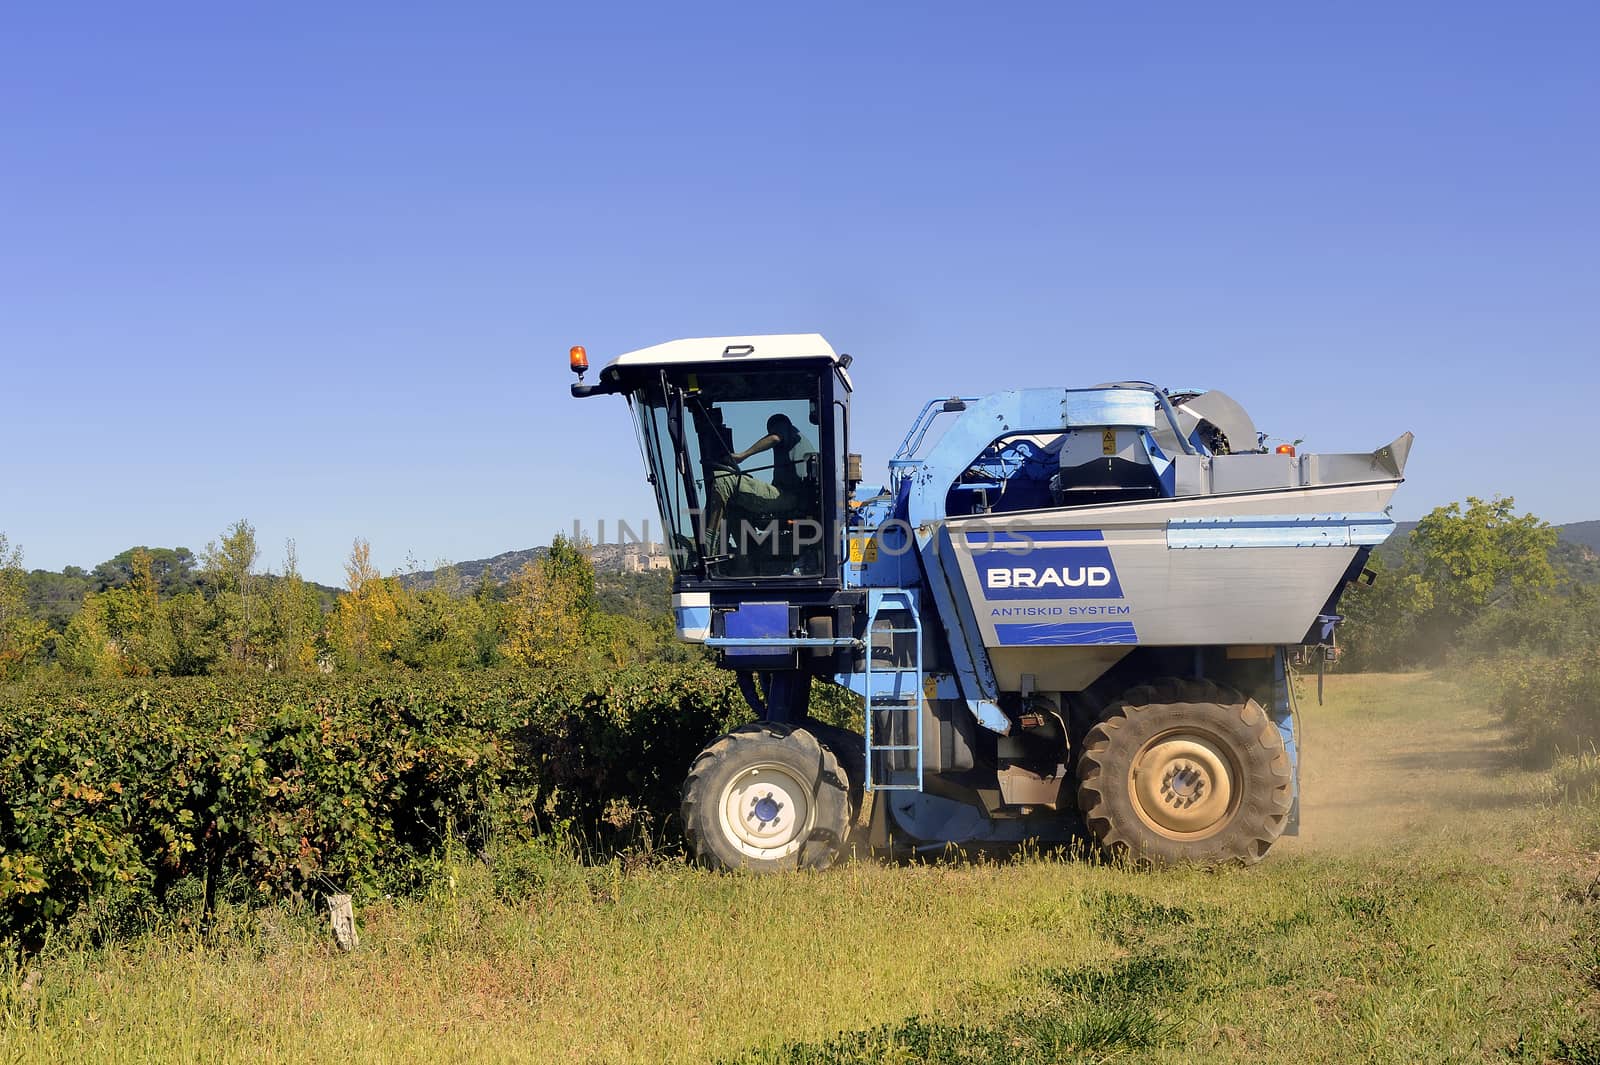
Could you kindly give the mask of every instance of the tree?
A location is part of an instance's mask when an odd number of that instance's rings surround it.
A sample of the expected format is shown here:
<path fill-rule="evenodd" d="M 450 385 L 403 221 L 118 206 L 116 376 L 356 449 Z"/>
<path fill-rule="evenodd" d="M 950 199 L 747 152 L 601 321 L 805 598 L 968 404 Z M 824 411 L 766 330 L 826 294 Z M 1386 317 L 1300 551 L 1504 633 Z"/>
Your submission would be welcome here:
<path fill-rule="evenodd" d="M 253 572 L 259 553 L 255 530 L 248 520 L 242 518 L 227 527 L 220 542 L 208 543 L 203 556 L 207 576 L 216 589 L 216 600 L 227 620 L 227 629 L 232 656 L 238 661 L 249 661 L 251 654 L 256 620 L 252 615 L 252 596 L 255 590 Z"/>
<path fill-rule="evenodd" d="M 55 633 L 62 632 L 80 607 L 85 596 L 96 589 L 96 579 L 80 567 L 67 565 L 60 573 L 37 569 L 28 573 L 28 613 L 45 624 Z"/>
<path fill-rule="evenodd" d="M 162 602 L 161 607 L 163 623 L 170 642 L 169 673 L 181 676 L 207 675 L 227 656 L 226 633 L 216 604 L 197 592 L 188 592 Z"/>
<path fill-rule="evenodd" d="M 12 547 L 4 533 L 0 533 L 0 678 L 14 677 L 42 661 L 44 649 L 51 631 L 49 625 L 31 616 L 27 606 L 29 585 L 22 564 L 21 547 Z"/>
<path fill-rule="evenodd" d="M 22 565 L 23 557 L 20 547 L 12 547 L 5 533 L 0 533 L 0 626 L 26 614 L 26 575 Z"/>
<path fill-rule="evenodd" d="M 113 631 L 120 643 L 126 672 L 141 676 L 170 672 L 172 655 L 171 634 L 165 623 L 150 554 L 145 548 L 137 548 L 131 553 L 132 577 L 127 587 L 109 592 L 105 601 L 112 606 L 115 616 Z"/>
<path fill-rule="evenodd" d="M 103 602 L 104 597 L 113 593 L 91 593 L 85 596 L 78 610 L 70 620 L 57 644 L 57 656 L 61 663 L 74 671 L 94 677 L 111 677 L 123 675 L 124 671 L 119 645 L 109 631 L 107 611 Z"/>
<path fill-rule="evenodd" d="M 395 577 L 384 578 L 371 561 L 370 543 L 357 537 L 346 565 L 346 593 L 339 598 L 328 626 L 328 643 L 344 667 L 360 667 L 394 659 L 396 651 L 405 641 L 410 596 Z"/>
<path fill-rule="evenodd" d="M 322 614 L 316 589 L 306 584 L 299 572 L 295 542 L 291 538 L 285 545 L 284 574 L 270 583 L 266 596 L 268 620 L 265 643 L 268 668 L 288 672 L 306 671 L 315 668 L 317 661 L 317 642 L 321 634 Z"/>
<path fill-rule="evenodd" d="M 401 607 L 407 611 L 407 639 L 405 645 L 397 650 L 399 660 L 415 668 L 459 669 L 493 664 L 502 637 L 498 630 L 498 612 L 495 604 L 476 594 L 466 594 L 459 572 L 452 565 L 440 564 L 429 587 L 404 599 Z"/>
<path fill-rule="evenodd" d="M 1513 497 L 1496 497 L 1487 501 L 1469 496 L 1464 510 L 1458 502 L 1436 509 L 1418 523 L 1407 546 L 1407 559 L 1423 581 L 1432 609 L 1464 624 L 1493 602 L 1522 599 L 1553 587 L 1557 576 L 1549 558 L 1558 538 L 1557 530 L 1532 514 L 1516 515 Z"/>
<path fill-rule="evenodd" d="M 661 636 L 660 632 L 648 621 L 624 615 L 606 612 L 595 612 L 586 630 L 591 650 L 601 657 L 607 666 L 623 667 L 657 657 Z"/>
<path fill-rule="evenodd" d="M 513 577 L 507 601 L 507 637 L 502 651 L 512 662 L 536 668 L 549 668 L 581 657 L 594 612 L 595 590 L 593 566 L 581 545 L 558 534 L 544 558 L 528 563 Z"/>
<path fill-rule="evenodd" d="M 187 548 L 154 548 L 141 546 L 128 549 L 95 567 L 92 574 L 97 584 L 96 591 L 128 585 L 134 577 L 132 561 L 135 551 L 144 551 L 148 557 L 150 570 L 161 596 L 169 598 L 197 588 L 195 569 L 196 556 Z"/>
<path fill-rule="evenodd" d="M 1406 546 L 1406 564 L 1412 575 L 1406 586 L 1414 619 L 1410 657 L 1421 662 L 1436 661 L 1459 643 L 1462 632 L 1491 607 L 1522 603 L 1554 586 L 1556 577 L 1549 555 L 1557 540 L 1556 530 L 1532 514 L 1516 515 L 1512 497 L 1495 497 L 1487 501 L 1469 496 L 1464 508 L 1459 502 L 1435 509 L 1420 521 Z"/>
<path fill-rule="evenodd" d="M 1412 531 L 1398 566 L 1389 569 L 1376 556 L 1371 565 L 1380 577 L 1374 587 L 1352 589 L 1341 604 L 1348 619 L 1341 636 L 1355 668 L 1390 668 L 1434 662 L 1459 644 L 1463 632 L 1492 608 L 1524 604 L 1554 586 L 1557 577 L 1549 555 L 1557 540 L 1557 531 L 1532 514 L 1517 515 L 1512 497 L 1468 498 L 1465 504 L 1453 503 L 1430 512 Z"/>
<path fill-rule="evenodd" d="M 485 566 L 471 595 L 476 604 L 480 620 L 475 633 L 476 659 L 481 665 L 490 666 L 501 664 L 504 660 L 503 646 L 507 636 L 508 616 L 504 587 L 495 581 L 489 568 Z"/>
<path fill-rule="evenodd" d="M 94 676 L 144 676 L 171 672 L 174 653 L 172 633 L 163 612 L 147 552 L 136 548 L 129 557 L 132 575 L 129 584 L 88 595 L 64 633 L 59 645 L 62 662 Z"/>

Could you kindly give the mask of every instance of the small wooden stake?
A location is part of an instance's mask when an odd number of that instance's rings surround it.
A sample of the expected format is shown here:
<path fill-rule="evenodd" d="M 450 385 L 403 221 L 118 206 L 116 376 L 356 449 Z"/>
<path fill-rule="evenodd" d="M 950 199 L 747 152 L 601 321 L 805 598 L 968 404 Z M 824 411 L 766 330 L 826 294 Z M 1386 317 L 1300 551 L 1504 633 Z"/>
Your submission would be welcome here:
<path fill-rule="evenodd" d="M 359 938 L 356 928 L 351 895 L 346 894 L 338 894 L 327 897 L 332 928 L 337 945 L 346 952 L 354 950 L 359 944 Z"/>

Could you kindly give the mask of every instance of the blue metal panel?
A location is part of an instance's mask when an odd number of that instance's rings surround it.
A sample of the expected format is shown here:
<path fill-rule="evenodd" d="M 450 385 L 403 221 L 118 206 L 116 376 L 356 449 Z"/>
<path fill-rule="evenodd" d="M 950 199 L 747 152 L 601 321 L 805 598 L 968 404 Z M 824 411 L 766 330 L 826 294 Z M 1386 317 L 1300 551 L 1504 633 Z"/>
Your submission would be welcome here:
<path fill-rule="evenodd" d="M 752 649 L 787 651 L 798 648 L 818 648 L 853 647 L 860 642 L 852 637 L 751 637 L 745 638 L 711 637 L 703 641 L 707 647 L 725 649 L 746 649 L 746 654 Z M 736 656 L 730 652 L 729 659 L 733 660 Z"/>
<path fill-rule="evenodd" d="M 950 426 L 917 466 L 900 471 L 910 482 L 908 516 L 914 527 L 945 518 L 944 500 L 950 486 L 980 452 L 994 440 L 1007 434 L 1030 431 L 1057 432 L 1065 427 L 1065 401 L 1068 391 L 1061 389 L 1030 389 L 995 393 L 971 404 Z"/>
<path fill-rule="evenodd" d="M 1293 693 L 1286 666 L 1286 651 L 1281 647 L 1276 650 L 1274 661 L 1274 705 L 1272 709 L 1272 716 L 1285 745 L 1292 771 L 1292 803 L 1284 834 L 1294 836 L 1299 834 L 1300 808 L 1300 788 L 1298 758 L 1298 749 L 1294 719 Z"/>
<path fill-rule="evenodd" d="M 681 640 L 703 642 L 709 632 L 711 620 L 711 606 L 674 607 L 677 634 Z"/>
<path fill-rule="evenodd" d="M 947 673 L 925 673 L 924 678 L 924 695 L 929 698 L 949 700 L 963 698 L 955 676 Z M 833 675 L 834 683 L 864 697 L 867 693 L 867 681 L 865 673 L 838 673 Z M 894 688 L 894 674 L 878 671 L 873 674 L 873 690 L 881 693 Z"/>
<path fill-rule="evenodd" d="M 790 604 L 786 602 L 753 602 L 745 601 L 725 615 L 723 635 L 731 638 L 790 637 Z"/>
<path fill-rule="evenodd" d="M 974 553 L 973 560 L 986 601 L 1083 599 L 1104 600 L 1124 598 L 1108 546 L 1096 543 L 1085 545 L 1036 547 L 1023 558 L 1004 552 Z"/>
<path fill-rule="evenodd" d="M 917 551 L 910 527 L 903 519 L 891 519 L 886 513 L 875 521 L 868 520 L 850 529 L 849 538 L 853 543 L 847 558 L 856 559 L 847 563 L 845 584 L 849 587 L 882 588 L 906 588 L 922 584 L 922 572 L 917 560 Z"/>
<path fill-rule="evenodd" d="M 1139 642 L 1132 622 L 1075 623 L 1059 622 L 1055 623 L 1000 623 L 995 626 L 997 635 L 1002 644 L 1008 646 L 1072 646 L 1095 645 L 1130 645 Z"/>
<path fill-rule="evenodd" d="M 948 644 L 958 680 L 970 711 L 983 727 L 1002 735 L 1010 733 L 1010 720 L 998 706 L 998 685 L 975 616 L 964 592 L 957 591 L 960 575 L 948 529 L 941 525 L 928 531 L 926 538 L 919 529 L 918 543 L 930 591 L 949 639 Z"/>
<path fill-rule="evenodd" d="M 722 635 L 706 640 L 707 645 L 724 649 L 729 663 L 733 665 L 754 665 L 772 662 L 780 665 L 783 656 L 796 644 L 791 627 L 791 603 L 784 602 L 744 602 L 724 615 Z"/>
<path fill-rule="evenodd" d="M 1174 549 L 1222 549 L 1264 547 L 1291 548 L 1318 547 L 1347 547 L 1382 544 L 1393 531 L 1396 525 L 1388 516 L 1380 513 L 1280 515 L 1258 515 L 1242 517 L 1175 518 L 1168 521 L 1167 546 Z"/>

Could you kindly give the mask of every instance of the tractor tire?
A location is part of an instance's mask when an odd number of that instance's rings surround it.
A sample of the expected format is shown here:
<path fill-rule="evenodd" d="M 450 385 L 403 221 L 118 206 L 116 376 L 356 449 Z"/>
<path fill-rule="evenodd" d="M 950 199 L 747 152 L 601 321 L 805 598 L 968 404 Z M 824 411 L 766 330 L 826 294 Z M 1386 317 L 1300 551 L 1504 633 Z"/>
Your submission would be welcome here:
<path fill-rule="evenodd" d="M 850 825 L 856 825 L 864 798 L 866 762 L 864 736 L 848 729 L 807 718 L 800 727 L 813 734 L 822 745 L 835 756 L 846 779 L 848 789 Z"/>
<path fill-rule="evenodd" d="M 1292 767 L 1279 729 L 1257 702 L 1210 682 L 1168 679 L 1130 689 L 1088 732 L 1077 764 L 1078 804 L 1088 831 L 1106 851 L 1143 865 L 1251 863 L 1259 861 L 1284 829 L 1292 802 Z"/>
<path fill-rule="evenodd" d="M 710 868 L 768 873 L 830 867 L 843 852 L 849 827 L 849 785 L 836 757 L 806 729 L 770 723 L 757 723 L 741 727 L 711 743 L 695 760 L 683 787 L 681 813 L 686 841 L 696 859 Z"/>

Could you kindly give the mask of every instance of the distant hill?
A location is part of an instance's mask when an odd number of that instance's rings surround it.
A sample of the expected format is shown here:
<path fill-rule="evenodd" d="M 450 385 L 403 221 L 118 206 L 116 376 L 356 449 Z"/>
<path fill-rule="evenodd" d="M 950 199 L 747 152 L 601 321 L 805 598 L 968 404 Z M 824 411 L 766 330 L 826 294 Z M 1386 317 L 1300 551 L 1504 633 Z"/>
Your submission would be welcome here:
<path fill-rule="evenodd" d="M 481 582 L 485 574 L 495 583 L 504 583 L 524 566 L 541 558 L 549 552 L 547 546 L 502 552 L 490 558 L 453 563 L 449 566 L 456 571 L 464 585 L 473 586 Z M 399 579 L 402 585 L 410 589 L 421 591 L 432 587 L 436 581 L 438 570 L 425 570 L 400 575 Z"/>
<path fill-rule="evenodd" d="M 1575 580 L 1586 583 L 1600 583 L 1600 521 L 1588 521 L 1558 526 L 1560 538 L 1556 549 L 1552 554 L 1553 560 L 1568 571 Z"/>
<path fill-rule="evenodd" d="M 480 583 L 486 571 L 494 582 L 503 584 L 529 563 L 542 558 L 549 552 L 547 546 L 524 549 L 507 551 L 489 558 L 451 564 L 465 586 Z M 640 553 L 642 545 L 599 544 L 590 546 L 590 556 L 597 574 L 621 573 L 624 569 L 624 556 Z M 437 569 L 400 575 L 402 586 L 416 590 L 425 590 L 433 585 L 437 577 Z"/>
<path fill-rule="evenodd" d="M 1585 548 L 1600 555 L 1600 521 L 1585 521 L 1567 524 L 1558 527 L 1561 539 Z"/>
<path fill-rule="evenodd" d="M 647 570 L 629 569 L 624 562 L 626 556 L 640 554 L 641 545 L 592 545 L 590 555 L 596 571 L 596 604 L 602 611 L 647 620 L 660 617 L 670 618 L 672 572 L 664 569 Z M 525 565 L 548 554 L 547 546 L 504 552 L 490 558 L 453 564 L 462 587 L 468 590 L 476 587 L 487 573 L 493 583 L 503 585 Z M 426 591 L 438 580 L 438 569 L 400 575 L 402 585 L 414 591 Z"/>

